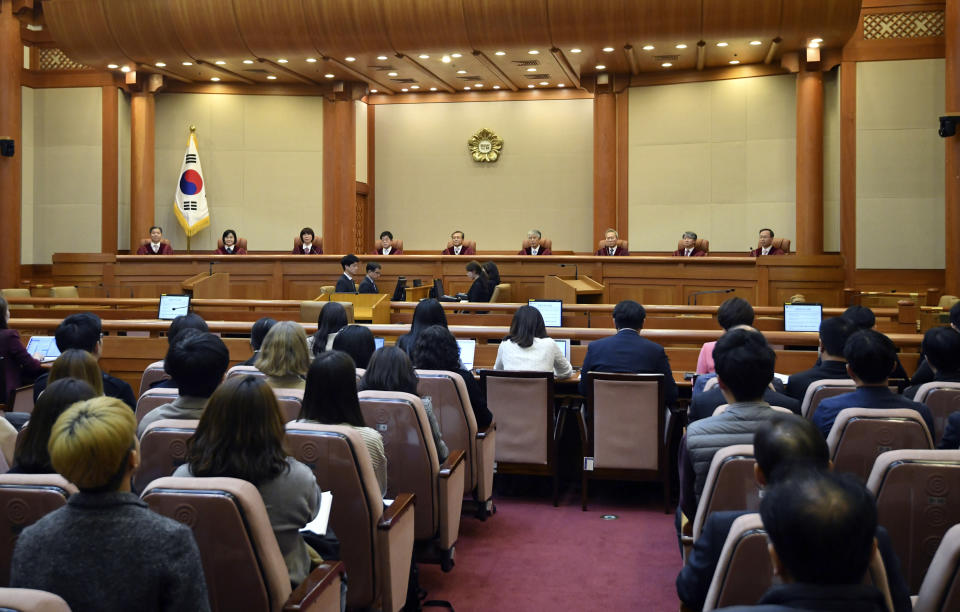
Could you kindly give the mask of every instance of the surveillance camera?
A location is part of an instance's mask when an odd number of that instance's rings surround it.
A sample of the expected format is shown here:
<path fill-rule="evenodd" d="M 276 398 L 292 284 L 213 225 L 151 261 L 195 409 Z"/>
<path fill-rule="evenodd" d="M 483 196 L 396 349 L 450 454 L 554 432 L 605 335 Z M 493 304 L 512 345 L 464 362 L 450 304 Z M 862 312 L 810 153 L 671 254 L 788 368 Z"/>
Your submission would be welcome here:
<path fill-rule="evenodd" d="M 938 132 L 941 137 L 946 138 L 954 136 L 957 130 L 957 125 L 960 121 L 960 117 L 956 116 L 941 116 L 939 119 L 939 128 Z"/>

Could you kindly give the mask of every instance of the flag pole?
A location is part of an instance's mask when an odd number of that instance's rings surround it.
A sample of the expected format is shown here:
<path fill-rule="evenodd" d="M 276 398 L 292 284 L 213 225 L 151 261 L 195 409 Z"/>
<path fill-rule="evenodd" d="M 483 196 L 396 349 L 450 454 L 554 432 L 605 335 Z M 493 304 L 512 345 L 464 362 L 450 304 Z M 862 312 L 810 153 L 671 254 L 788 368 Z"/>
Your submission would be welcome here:
<path fill-rule="evenodd" d="M 191 137 L 195 137 L 196 129 L 196 125 L 189 125 L 189 129 Z M 187 254 L 191 253 L 191 239 L 190 235 L 187 235 Z"/>

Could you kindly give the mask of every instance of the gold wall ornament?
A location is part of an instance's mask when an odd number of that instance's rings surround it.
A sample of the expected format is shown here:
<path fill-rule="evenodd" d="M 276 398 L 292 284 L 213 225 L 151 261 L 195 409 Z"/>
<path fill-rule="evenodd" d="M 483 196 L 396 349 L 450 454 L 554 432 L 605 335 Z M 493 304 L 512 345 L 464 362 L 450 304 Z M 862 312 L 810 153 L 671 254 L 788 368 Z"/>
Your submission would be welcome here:
<path fill-rule="evenodd" d="M 472 136 L 468 142 L 468 146 L 474 161 L 479 162 L 496 162 L 500 157 L 503 144 L 503 139 L 498 136 L 493 132 L 487 129 L 482 129 Z"/>

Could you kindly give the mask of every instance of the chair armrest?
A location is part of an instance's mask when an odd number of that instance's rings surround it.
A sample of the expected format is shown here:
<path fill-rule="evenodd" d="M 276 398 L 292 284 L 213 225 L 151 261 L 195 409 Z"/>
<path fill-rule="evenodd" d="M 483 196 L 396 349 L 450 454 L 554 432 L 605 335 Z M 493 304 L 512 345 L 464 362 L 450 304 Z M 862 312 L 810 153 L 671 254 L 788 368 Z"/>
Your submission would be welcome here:
<path fill-rule="evenodd" d="M 341 581 L 344 570 L 342 563 L 338 561 L 324 563 L 315 568 L 291 594 L 283 606 L 283 612 L 304 611 L 327 612 L 340 609 L 340 601 Z"/>
<path fill-rule="evenodd" d="M 401 609 L 406 601 L 414 546 L 415 516 L 414 494 L 400 493 L 386 510 L 378 525 L 376 537 L 378 551 L 375 560 L 380 577 L 381 609 L 385 612 L 395 612 Z"/>
<path fill-rule="evenodd" d="M 446 551 L 452 549 L 458 536 L 465 485 L 466 467 L 464 459 L 465 455 L 462 450 L 451 451 L 449 457 L 440 468 L 438 476 L 439 544 L 441 550 Z"/>
<path fill-rule="evenodd" d="M 388 530 L 392 528 L 394 524 L 400 520 L 404 513 L 408 510 L 413 511 L 415 495 L 410 493 L 399 493 L 391 504 L 385 510 L 378 524 L 378 529 L 383 530 Z"/>
<path fill-rule="evenodd" d="M 478 431 L 477 435 L 477 439 L 481 440 L 485 438 L 490 434 L 494 432 L 496 428 L 496 424 L 493 420 L 490 425 L 486 429 L 482 431 Z"/>
<path fill-rule="evenodd" d="M 465 453 L 463 450 L 452 450 L 445 462 L 439 467 L 439 478 L 444 479 L 449 478 L 457 467 L 459 465 L 464 461 Z"/>
<path fill-rule="evenodd" d="M 475 495 L 478 502 L 485 504 L 492 499 L 493 493 L 494 467 L 497 432 L 493 423 L 482 435 L 478 434 L 474 460 L 477 472 L 475 480 L 476 484 Z"/>

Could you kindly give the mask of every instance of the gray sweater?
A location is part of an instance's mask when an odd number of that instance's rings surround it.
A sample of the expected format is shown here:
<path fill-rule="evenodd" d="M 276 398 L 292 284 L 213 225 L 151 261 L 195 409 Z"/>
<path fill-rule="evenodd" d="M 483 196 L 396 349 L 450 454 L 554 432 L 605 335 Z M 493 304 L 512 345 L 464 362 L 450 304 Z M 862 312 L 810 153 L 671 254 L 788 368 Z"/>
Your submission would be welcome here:
<path fill-rule="evenodd" d="M 200 554 L 191 531 L 187 526 L 153 512 L 132 493 L 81 493 L 70 496 L 67 505 L 48 514 L 22 532 L 13 552 L 10 587 L 37 589 L 54 593 L 65 599 L 73 612 L 98 612 L 210 610 Z"/>

